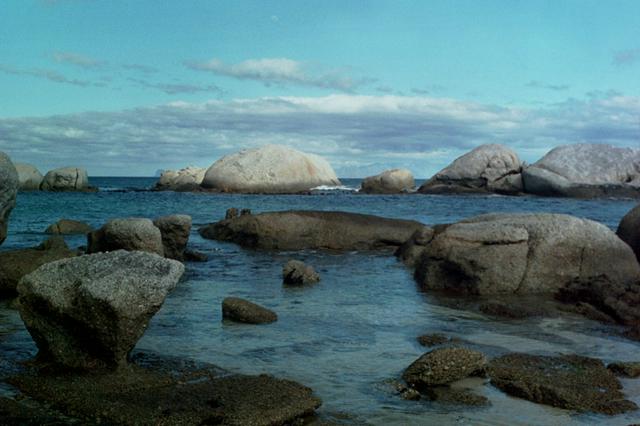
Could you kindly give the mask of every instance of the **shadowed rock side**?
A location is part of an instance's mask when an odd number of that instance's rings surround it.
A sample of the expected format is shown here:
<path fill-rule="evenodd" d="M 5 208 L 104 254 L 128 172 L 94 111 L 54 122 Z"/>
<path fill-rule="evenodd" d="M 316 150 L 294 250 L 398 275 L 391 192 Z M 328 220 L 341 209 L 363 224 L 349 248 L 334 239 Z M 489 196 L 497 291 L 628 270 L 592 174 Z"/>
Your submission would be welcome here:
<path fill-rule="evenodd" d="M 619 237 L 631 247 L 640 262 L 640 204 L 626 214 L 621 221 L 616 232 Z"/>
<path fill-rule="evenodd" d="M 556 357 L 521 354 L 508 354 L 490 361 L 487 370 L 492 384 L 508 394 L 535 402 L 571 410 L 596 412 L 612 415 L 638 409 L 635 403 L 624 399 L 621 384 L 611 371 L 607 370 L 600 360 L 574 355 Z"/>
<path fill-rule="evenodd" d="M 478 147 L 458 158 L 451 164 L 436 174 L 419 188 L 418 192 L 428 194 L 500 193 L 509 194 L 518 194 L 523 190 L 521 177 L 522 163 L 515 152 L 509 148 L 498 144 L 486 144 Z"/>
<path fill-rule="evenodd" d="M 19 190 L 24 191 L 35 190 L 39 190 L 44 176 L 40 173 L 36 167 L 30 164 L 22 163 L 14 163 L 15 167 L 17 171 L 19 179 Z"/>
<path fill-rule="evenodd" d="M 223 319 L 231 320 L 231 321 L 250 324 L 265 324 L 277 321 L 277 314 L 273 311 L 251 302 L 237 297 L 226 297 L 222 303 L 222 315 Z"/>
<path fill-rule="evenodd" d="M 155 185 L 154 190 L 160 190 L 185 191 L 192 191 L 200 189 L 200 185 L 202 182 L 207 169 L 195 167 L 188 167 L 177 171 L 173 170 L 167 170 L 163 171 Z"/>
<path fill-rule="evenodd" d="M 285 250 L 319 249 L 338 250 L 367 250 L 397 247 L 407 240 L 415 231 L 424 227 L 421 223 L 408 220 L 391 219 L 368 215 L 344 212 L 312 211 L 283 211 L 239 216 L 202 227 L 198 232 L 205 238 L 233 242 L 245 247 L 264 249 Z"/>
<path fill-rule="evenodd" d="M 74 220 L 66 219 L 61 219 L 54 224 L 50 225 L 45 231 L 45 233 L 52 234 L 68 235 L 81 234 L 86 234 L 93 231 L 91 226 L 83 222 Z"/>
<path fill-rule="evenodd" d="M 312 266 L 307 265 L 301 261 L 295 260 L 290 260 L 283 266 L 283 284 L 287 285 L 298 286 L 316 283 L 320 281 L 320 275 L 316 272 Z"/>
<path fill-rule="evenodd" d="M 525 192 L 538 195 L 584 198 L 608 196 L 625 197 L 640 197 L 640 149 L 618 148 L 603 144 L 576 144 L 557 147 L 553 149 L 541 159 L 523 171 L 523 180 Z"/>
<path fill-rule="evenodd" d="M 76 252 L 68 248 L 62 237 L 53 237 L 37 247 L 31 248 L 0 252 L 0 298 L 5 297 L 14 297 L 17 293 L 17 285 L 21 278 L 45 264 L 62 259 L 76 256 Z"/>
<path fill-rule="evenodd" d="M 374 176 L 367 177 L 362 182 L 360 192 L 374 194 L 383 194 L 406 193 L 414 190 L 415 186 L 415 181 L 411 172 L 406 169 L 391 169 Z"/>
<path fill-rule="evenodd" d="M 96 188 L 89 185 L 89 181 L 87 173 L 85 169 L 74 167 L 67 167 L 63 168 L 55 169 L 46 173 L 42 181 L 40 188 L 41 190 L 50 191 L 81 191 L 92 192 L 97 190 Z"/>
<path fill-rule="evenodd" d="M 327 161 L 318 156 L 304 153 L 287 147 L 276 145 L 267 145 L 260 148 L 245 150 L 224 157 L 215 162 L 207 171 L 201 185 L 203 188 L 225 192 L 246 193 L 292 193 L 309 192 L 312 188 L 324 185 L 335 186 L 341 184 L 335 173 Z"/>
<path fill-rule="evenodd" d="M 426 387 L 445 385 L 470 376 L 482 372 L 487 361 L 483 354 L 469 349 L 457 347 L 439 348 L 426 353 L 411 364 L 403 373 L 403 379 L 409 384 L 419 389 Z"/>
<path fill-rule="evenodd" d="M 192 218 L 187 215 L 171 215 L 155 219 L 153 223 L 160 231 L 164 254 L 165 257 L 181 261 L 185 260 L 185 252 L 190 234 L 192 223 Z"/>
<path fill-rule="evenodd" d="M 176 261 L 164 259 L 153 253 L 119 251 L 89 255 L 56 261 L 42 266 L 22 279 L 18 285 L 20 315 L 39 349 L 39 359 L 72 368 L 86 369 L 123 367 L 127 362 L 128 354 L 146 329 L 148 322 L 161 306 L 168 292 L 175 287 L 184 270 L 184 266 Z"/>
<path fill-rule="evenodd" d="M 0 154 L 0 244 L 2 244 L 6 238 L 8 222 L 11 211 L 15 207 L 17 190 L 18 190 L 18 175 L 16 170 L 9 157 L 1 151 Z"/>
<path fill-rule="evenodd" d="M 640 274 L 640 267 L 631 249 L 604 225 L 588 220 L 560 214 L 487 214 L 468 219 L 448 226 L 435 227 L 435 235 L 424 247 L 416 269 L 416 279 L 425 289 L 441 290 L 480 295 L 507 293 L 554 293 L 578 277 L 583 279 L 604 275 L 616 285 L 626 286 L 636 282 Z"/>

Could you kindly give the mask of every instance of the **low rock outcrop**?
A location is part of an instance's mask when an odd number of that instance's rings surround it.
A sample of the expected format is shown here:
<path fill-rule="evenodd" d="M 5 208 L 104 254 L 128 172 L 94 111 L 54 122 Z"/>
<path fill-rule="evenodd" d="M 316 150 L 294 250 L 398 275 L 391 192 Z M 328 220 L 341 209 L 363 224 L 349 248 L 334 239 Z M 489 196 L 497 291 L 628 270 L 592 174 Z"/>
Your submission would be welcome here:
<path fill-rule="evenodd" d="M 154 225 L 150 219 L 142 218 L 120 218 L 110 220 L 101 228 L 88 234 L 88 240 L 87 253 L 95 253 L 119 250 L 136 251 L 144 251 L 164 256 L 164 250 L 162 236 L 160 229 Z"/>
<path fill-rule="evenodd" d="M 487 371 L 493 385 L 510 395 L 539 403 L 572 410 L 597 412 L 611 415 L 638 409 L 635 403 L 624 399 L 620 383 L 611 371 L 607 370 L 600 360 L 573 355 L 553 357 L 514 353 L 502 356 L 491 361 L 488 366 Z"/>
<path fill-rule="evenodd" d="M 403 373 L 403 379 L 410 385 L 418 389 L 437 386 L 445 385 L 482 372 L 487 361 L 483 354 L 469 349 L 457 347 L 447 347 L 433 350 L 424 354 L 410 365 Z"/>
<path fill-rule="evenodd" d="M 166 170 L 162 172 L 154 187 L 155 190 L 189 191 L 198 190 L 204 178 L 207 169 L 189 166 L 189 167 L 178 170 Z"/>
<path fill-rule="evenodd" d="M 383 194 L 406 193 L 414 190 L 415 186 L 415 181 L 411 172 L 406 169 L 391 169 L 374 176 L 367 177 L 362 182 L 360 192 L 372 194 Z"/>
<path fill-rule="evenodd" d="M 319 156 L 308 154 L 280 145 L 267 145 L 260 148 L 245 150 L 224 157 L 215 162 L 207 171 L 201 185 L 205 189 L 227 192 L 244 193 L 294 193 L 307 192 L 316 187 L 324 185 L 340 185 L 338 178 L 328 162 Z"/>
<path fill-rule="evenodd" d="M 635 254 L 639 262 L 640 260 L 640 204 L 626 214 L 622 219 L 617 229 L 616 234 L 631 247 Z"/>
<path fill-rule="evenodd" d="M 174 288 L 184 271 L 184 266 L 179 262 L 161 258 L 153 253 L 119 251 L 89 255 L 56 261 L 42 266 L 22 279 L 18 286 L 20 313 L 29 332 L 39 348 L 39 358 L 73 368 L 90 369 L 102 367 L 113 368 L 125 365 L 129 353 L 144 332 L 150 319 L 162 305 L 168 292 Z"/>
<path fill-rule="evenodd" d="M 640 377 L 640 362 L 616 362 L 608 364 L 607 368 L 615 374 L 619 376 L 630 378 L 635 378 Z"/>
<path fill-rule="evenodd" d="M 97 189 L 90 186 L 88 176 L 85 169 L 74 167 L 66 167 L 64 168 L 55 169 L 46 173 L 42 181 L 40 188 L 41 190 L 50 191 L 94 191 Z"/>
<path fill-rule="evenodd" d="M 525 192 L 538 195 L 586 198 L 607 196 L 640 197 L 640 149 L 619 148 L 603 144 L 575 144 L 557 147 L 548 152 L 544 157 L 523 171 L 523 181 Z"/>
<path fill-rule="evenodd" d="M 185 252 L 189 238 L 192 224 L 192 220 L 190 216 L 186 215 L 171 215 L 155 219 L 153 223 L 160 231 L 165 257 L 181 261 L 185 260 Z"/>
<path fill-rule="evenodd" d="M 199 233 L 205 238 L 233 242 L 245 247 L 280 250 L 323 249 L 343 251 L 348 250 L 367 250 L 397 247 L 407 240 L 415 231 L 424 227 L 421 223 L 408 220 L 392 219 L 354 213 L 331 211 L 284 211 L 263 213 L 254 215 L 243 215 L 208 225 L 199 229 Z"/>
<path fill-rule="evenodd" d="M 504 293 L 542 293 L 553 294 L 577 278 L 583 279 L 604 275 L 616 285 L 626 286 L 636 281 L 640 274 L 640 267 L 631 249 L 604 225 L 588 220 L 560 214 L 488 214 L 468 219 L 449 226 L 438 227 L 434 236 L 424 249 L 416 270 L 416 279 L 426 289 L 441 290 L 480 295 Z"/>
<path fill-rule="evenodd" d="M 236 322 L 252 324 L 262 324 L 271 323 L 277 321 L 277 314 L 270 310 L 261 306 L 240 298 L 234 297 L 228 297 L 223 300 L 222 305 L 222 318 Z"/>
<path fill-rule="evenodd" d="M 8 156 L 2 152 L 0 152 L 0 244 L 2 244 L 6 238 L 8 222 L 10 214 L 15 206 L 18 187 L 18 175 L 14 166 Z"/>
<path fill-rule="evenodd" d="M 24 191 L 35 190 L 39 190 L 41 184 L 43 180 L 43 176 L 36 167 L 30 164 L 22 163 L 15 163 L 14 165 L 17 171 L 19 180 L 19 190 Z"/>
<path fill-rule="evenodd" d="M 307 265 L 303 262 L 296 260 L 290 260 L 283 266 L 283 284 L 297 286 L 316 283 L 320 281 L 320 277 L 313 267 Z"/>
<path fill-rule="evenodd" d="M 478 147 L 458 158 L 451 164 L 436 174 L 419 188 L 418 192 L 428 194 L 493 193 L 514 194 L 521 193 L 523 188 L 521 179 L 522 163 L 516 153 L 509 148 L 498 144 L 486 144 Z"/>
<path fill-rule="evenodd" d="M 59 221 L 49 226 L 45 231 L 45 233 L 52 234 L 70 235 L 79 234 L 86 234 L 93 231 L 92 227 L 84 222 L 74 220 L 66 219 L 60 219 Z"/>

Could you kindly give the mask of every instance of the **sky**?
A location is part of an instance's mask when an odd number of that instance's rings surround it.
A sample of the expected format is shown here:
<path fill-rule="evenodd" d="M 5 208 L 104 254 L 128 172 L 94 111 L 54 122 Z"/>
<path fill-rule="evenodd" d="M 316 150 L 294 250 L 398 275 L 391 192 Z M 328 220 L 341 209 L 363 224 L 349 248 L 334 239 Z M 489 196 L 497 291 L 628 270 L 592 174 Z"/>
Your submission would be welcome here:
<path fill-rule="evenodd" d="M 640 147 L 640 1 L 540 0 L 297 1 L 135 0 L 2 0 L 0 7 L 0 148 L 16 162 L 32 163 L 42 171 L 69 165 L 86 167 L 90 176 L 152 176 L 160 169 L 175 169 L 192 165 L 206 168 L 223 155 L 273 142 L 326 157 L 340 177 L 362 177 L 395 167 L 409 168 L 417 177 L 429 177 L 466 151 L 485 143 L 500 143 L 513 148 L 524 162 L 533 163 L 555 146 L 574 143 L 604 143 L 622 147 Z"/>

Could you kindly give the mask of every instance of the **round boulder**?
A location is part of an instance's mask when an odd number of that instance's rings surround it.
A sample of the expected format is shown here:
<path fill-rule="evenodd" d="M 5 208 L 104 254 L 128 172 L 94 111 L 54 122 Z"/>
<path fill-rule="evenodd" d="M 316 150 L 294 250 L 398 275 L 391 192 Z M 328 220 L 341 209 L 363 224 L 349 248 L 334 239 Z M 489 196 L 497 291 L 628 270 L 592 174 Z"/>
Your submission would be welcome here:
<path fill-rule="evenodd" d="M 190 191 L 199 189 L 207 169 L 189 166 L 189 167 L 178 170 L 167 170 L 163 171 L 155 185 L 156 190 Z"/>
<path fill-rule="evenodd" d="M 161 230 L 154 225 L 150 219 L 142 218 L 120 218 L 111 220 L 101 228 L 88 234 L 88 253 L 93 253 L 111 251 L 123 249 L 129 251 L 143 251 L 157 254 L 163 257 L 164 251 Z"/>
<path fill-rule="evenodd" d="M 2 152 L 0 152 L 0 245 L 6 239 L 7 229 L 10 213 L 15 206 L 18 187 L 18 175 L 14 166 L 8 156 Z"/>
<path fill-rule="evenodd" d="M 481 372 L 486 364 L 486 358 L 482 353 L 465 348 L 455 347 L 448 347 L 434 350 L 424 354 L 410 365 L 403 373 L 403 378 L 408 384 L 418 388 L 445 385 L 462 379 Z"/>
<path fill-rule="evenodd" d="M 406 169 L 390 169 L 392 170 L 387 170 L 377 175 L 365 178 L 362 183 L 360 192 L 364 193 L 379 194 L 383 194 L 404 193 L 412 191 L 415 187 L 415 181 L 411 172 Z"/>
<path fill-rule="evenodd" d="M 309 266 L 302 262 L 297 260 L 290 260 L 283 266 L 283 283 L 286 285 L 303 285 L 315 283 L 320 281 L 320 277 L 313 267 Z"/>
<path fill-rule="evenodd" d="M 19 181 L 19 189 L 23 191 L 32 190 L 39 190 L 44 176 L 40 173 L 36 167 L 30 164 L 22 163 L 14 163 L 15 167 L 18 173 Z"/>
<path fill-rule="evenodd" d="M 49 171 L 44 177 L 40 189 L 48 191 L 87 191 L 91 190 L 87 173 L 85 169 L 73 167 L 66 167 Z"/>
<path fill-rule="evenodd" d="M 224 157 L 215 162 L 207 171 L 202 182 L 203 188 L 226 192 L 249 193 L 293 193 L 306 192 L 316 187 L 324 185 L 336 186 L 341 184 L 335 173 L 327 161 L 320 157 L 312 154 L 307 154 L 281 145 L 267 145 L 260 148 L 245 150 Z"/>
<path fill-rule="evenodd" d="M 236 322 L 252 324 L 260 324 L 271 323 L 277 321 L 277 314 L 270 310 L 261 306 L 240 298 L 234 297 L 228 297 L 223 300 L 222 305 L 222 318 Z"/>
<path fill-rule="evenodd" d="M 619 237 L 631 247 L 640 262 L 640 204 L 626 214 L 621 221 L 616 232 Z"/>

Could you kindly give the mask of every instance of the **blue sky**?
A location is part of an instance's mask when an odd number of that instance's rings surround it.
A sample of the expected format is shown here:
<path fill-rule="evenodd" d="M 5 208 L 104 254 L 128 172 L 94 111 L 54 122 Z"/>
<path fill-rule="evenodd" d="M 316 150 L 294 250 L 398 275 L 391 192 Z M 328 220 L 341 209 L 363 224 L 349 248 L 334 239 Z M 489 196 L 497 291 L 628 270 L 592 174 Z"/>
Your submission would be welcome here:
<path fill-rule="evenodd" d="M 267 143 L 282 143 L 327 157 L 340 176 L 364 176 L 391 167 L 409 167 L 416 176 L 427 177 L 464 152 L 480 144 L 496 142 L 510 146 L 531 163 L 555 145 L 590 141 L 640 148 L 640 1 L 313 1 L 3 0 L 0 12 L 0 147 L 16 161 L 31 162 L 43 170 L 71 164 L 86 166 L 91 175 L 150 175 L 157 169 L 209 165 L 223 154 Z"/>

